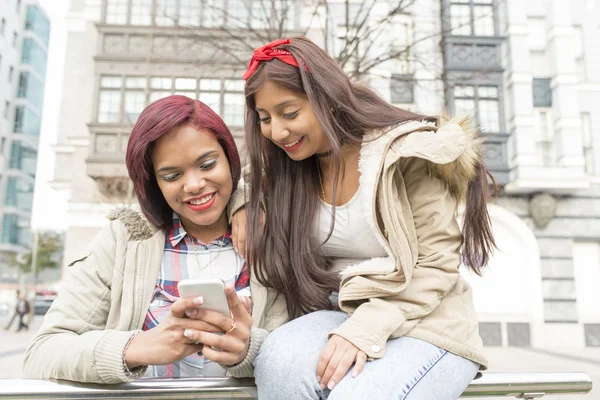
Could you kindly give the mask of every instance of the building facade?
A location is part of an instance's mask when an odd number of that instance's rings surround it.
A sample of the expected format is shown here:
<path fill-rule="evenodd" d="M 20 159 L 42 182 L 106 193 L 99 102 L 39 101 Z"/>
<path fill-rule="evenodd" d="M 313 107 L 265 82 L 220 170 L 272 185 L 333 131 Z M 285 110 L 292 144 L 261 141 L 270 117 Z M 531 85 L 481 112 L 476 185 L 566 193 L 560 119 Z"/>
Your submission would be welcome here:
<path fill-rule="evenodd" d="M 0 104 L 2 108 L 0 119 L 0 267 L 4 273 L 10 256 L 28 251 L 31 246 L 30 224 L 44 92 L 50 23 L 47 15 L 34 0 L 9 0 L 0 9 Z"/>
<path fill-rule="evenodd" d="M 73 0 L 67 17 L 68 39 L 53 187 L 69 196 L 65 258 L 67 262 L 106 224 L 105 214 L 116 205 L 136 205 L 124 165 L 124 155 L 130 128 L 143 108 L 152 101 L 175 92 L 200 99 L 219 112 L 243 146 L 244 97 L 242 76 L 252 47 L 235 46 L 235 37 L 250 35 L 284 10 L 291 11 L 285 23 L 285 37 L 304 33 L 335 55 L 348 49 L 349 37 L 355 37 L 343 67 L 391 103 L 427 114 L 435 114 L 445 107 L 456 113 L 471 113 L 486 136 L 484 158 L 504 190 L 489 208 L 498 248 L 483 279 L 464 273 L 473 286 L 483 339 L 487 345 L 544 347 L 563 344 L 565 336 L 573 346 L 600 346 L 600 299 L 593 285 L 600 280 L 600 75 L 600 51 L 593 40 L 599 36 L 597 17 L 600 0 L 535 0 L 524 5 L 516 0 L 419 0 L 406 9 L 394 10 L 394 1 L 377 1 L 372 8 L 359 1 L 297 2 L 273 1 L 267 10 L 264 1 L 234 0 L 201 1 L 197 0 Z M 361 36 L 365 25 L 373 35 Z M 262 22 L 256 15 L 267 15 Z"/>

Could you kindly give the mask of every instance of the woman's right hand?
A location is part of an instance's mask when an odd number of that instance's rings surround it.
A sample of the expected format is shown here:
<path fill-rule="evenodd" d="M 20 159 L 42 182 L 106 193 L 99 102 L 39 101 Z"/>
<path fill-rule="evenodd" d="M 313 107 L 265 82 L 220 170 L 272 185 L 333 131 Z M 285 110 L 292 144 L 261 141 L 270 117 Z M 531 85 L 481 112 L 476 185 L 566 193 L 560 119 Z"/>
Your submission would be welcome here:
<path fill-rule="evenodd" d="M 201 302 L 201 298 L 181 298 L 173 303 L 170 313 L 155 327 L 149 330 L 140 332 L 131 342 L 125 353 L 125 363 L 129 369 L 144 365 L 164 365 L 173 363 L 202 350 L 203 343 L 196 344 L 184 335 L 186 329 L 209 332 L 223 332 L 222 329 L 203 321 L 186 317 L 186 310 L 197 309 Z"/>
<path fill-rule="evenodd" d="M 246 242 L 247 212 L 245 208 L 242 208 L 237 211 L 233 215 L 231 223 L 232 229 L 232 240 L 234 248 L 238 254 L 242 257 L 246 258 L 247 255 L 246 252 L 247 249 Z M 265 214 L 263 210 L 261 210 L 261 216 L 260 220 L 261 224 L 260 229 L 260 233 L 264 229 L 265 223 Z"/>

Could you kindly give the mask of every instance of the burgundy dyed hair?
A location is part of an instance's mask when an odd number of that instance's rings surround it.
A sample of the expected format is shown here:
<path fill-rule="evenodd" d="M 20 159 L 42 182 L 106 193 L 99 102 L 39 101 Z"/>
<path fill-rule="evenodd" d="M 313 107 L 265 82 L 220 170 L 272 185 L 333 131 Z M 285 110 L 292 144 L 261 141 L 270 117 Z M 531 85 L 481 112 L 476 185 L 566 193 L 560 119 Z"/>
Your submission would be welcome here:
<path fill-rule="evenodd" d="M 136 195 L 142 211 L 148 220 L 156 226 L 163 229 L 170 227 L 172 219 L 172 210 L 166 201 L 157 183 L 151 157 L 156 142 L 164 135 L 181 126 L 190 124 L 200 130 L 207 130 L 211 132 L 221 146 L 229 162 L 233 187 L 232 192 L 236 190 L 241 171 L 241 163 L 237 147 L 230 131 L 224 122 L 212 109 L 202 102 L 179 95 L 172 95 L 154 102 L 143 110 L 134 126 L 129 139 L 126 154 L 126 165 L 130 178 L 133 182 Z"/>

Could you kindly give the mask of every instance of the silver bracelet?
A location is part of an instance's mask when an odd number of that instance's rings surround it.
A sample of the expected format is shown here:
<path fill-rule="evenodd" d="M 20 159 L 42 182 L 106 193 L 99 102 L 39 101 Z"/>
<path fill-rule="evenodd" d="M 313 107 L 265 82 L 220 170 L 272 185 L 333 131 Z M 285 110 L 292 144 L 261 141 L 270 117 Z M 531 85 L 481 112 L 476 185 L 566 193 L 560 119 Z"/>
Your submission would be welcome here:
<path fill-rule="evenodd" d="M 138 378 L 137 374 L 131 370 L 129 368 L 126 363 L 125 359 L 125 355 L 128 348 L 133 340 L 140 332 L 141 331 L 136 331 L 128 340 L 124 348 L 122 355 L 123 372 L 127 378 Z"/>

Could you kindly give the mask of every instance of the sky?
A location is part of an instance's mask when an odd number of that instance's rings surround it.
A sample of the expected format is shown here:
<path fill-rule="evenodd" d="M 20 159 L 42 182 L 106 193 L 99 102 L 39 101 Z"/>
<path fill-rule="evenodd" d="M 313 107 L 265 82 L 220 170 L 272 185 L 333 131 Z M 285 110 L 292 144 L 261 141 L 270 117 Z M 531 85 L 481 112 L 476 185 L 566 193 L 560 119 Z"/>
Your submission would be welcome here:
<path fill-rule="evenodd" d="M 64 61 L 66 46 L 66 31 L 64 22 L 69 0 L 39 0 L 39 2 L 51 19 L 51 33 L 50 37 L 42 122 L 38 155 L 38 159 L 32 216 L 32 230 L 65 230 L 67 225 L 67 198 L 51 188 L 49 182 L 54 178 L 54 153 L 51 147 L 56 143 L 60 102 L 62 86 Z"/>

